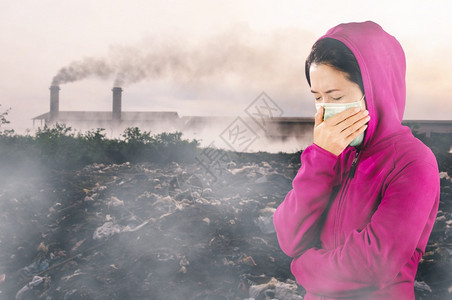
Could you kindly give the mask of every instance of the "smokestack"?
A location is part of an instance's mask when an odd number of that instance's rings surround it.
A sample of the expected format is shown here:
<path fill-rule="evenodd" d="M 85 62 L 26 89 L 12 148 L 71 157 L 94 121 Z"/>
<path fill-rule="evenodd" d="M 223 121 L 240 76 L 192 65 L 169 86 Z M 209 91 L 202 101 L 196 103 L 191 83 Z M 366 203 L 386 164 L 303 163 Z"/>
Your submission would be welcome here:
<path fill-rule="evenodd" d="M 122 89 L 119 87 L 115 87 L 112 89 L 113 93 L 113 102 L 112 117 L 113 121 L 120 121 L 121 119 L 121 105 Z"/>
<path fill-rule="evenodd" d="M 58 85 L 52 85 L 50 88 L 50 120 L 51 122 L 54 121 L 58 118 L 59 106 L 59 91 L 60 89 Z"/>

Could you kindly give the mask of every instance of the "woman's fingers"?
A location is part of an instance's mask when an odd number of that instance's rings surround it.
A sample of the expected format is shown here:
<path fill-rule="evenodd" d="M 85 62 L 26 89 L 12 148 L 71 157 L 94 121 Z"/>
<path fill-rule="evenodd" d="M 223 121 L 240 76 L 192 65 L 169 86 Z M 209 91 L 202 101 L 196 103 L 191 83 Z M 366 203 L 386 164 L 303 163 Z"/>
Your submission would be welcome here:
<path fill-rule="evenodd" d="M 362 111 L 358 108 L 350 108 L 327 119 L 328 120 L 322 121 L 324 109 L 322 106 L 317 112 L 315 116 L 314 137 L 314 143 L 334 154 L 339 155 L 351 141 L 364 132 L 367 127 L 366 123 L 370 120 L 367 109 Z"/>
<path fill-rule="evenodd" d="M 319 124 L 323 122 L 324 108 L 325 107 L 321 106 L 320 107 L 316 113 L 315 116 L 315 121 L 314 119 L 315 123 L 314 125 L 316 128 Z"/>
<path fill-rule="evenodd" d="M 336 126 L 336 127 L 340 133 L 347 129 L 351 127 L 356 123 L 360 121 L 362 121 L 366 122 L 369 120 L 368 115 L 368 111 L 366 110 L 359 111 L 361 110 L 356 111 L 355 108 L 352 108 L 338 114 L 337 114 L 330 118 L 325 121 L 329 123 L 328 125 L 332 126 Z M 340 117 L 342 117 L 342 119 L 339 118 Z M 335 118 L 337 116 L 339 117 Z"/>
<path fill-rule="evenodd" d="M 370 120 L 370 116 L 364 113 L 364 114 L 360 113 L 360 114 L 355 115 L 346 120 L 342 123 L 338 125 L 339 127 L 344 128 L 340 131 L 343 132 L 348 136 L 358 130 L 363 126 Z"/>
<path fill-rule="evenodd" d="M 357 114 L 361 111 L 359 107 L 355 107 L 347 109 L 346 110 L 336 114 L 324 121 L 329 125 L 333 126 L 343 122 L 345 120 L 351 117 L 356 114 Z"/>
<path fill-rule="evenodd" d="M 346 141 L 347 145 L 349 144 L 356 138 L 366 130 L 368 126 L 369 125 L 365 124 L 363 125 L 346 138 Z"/>

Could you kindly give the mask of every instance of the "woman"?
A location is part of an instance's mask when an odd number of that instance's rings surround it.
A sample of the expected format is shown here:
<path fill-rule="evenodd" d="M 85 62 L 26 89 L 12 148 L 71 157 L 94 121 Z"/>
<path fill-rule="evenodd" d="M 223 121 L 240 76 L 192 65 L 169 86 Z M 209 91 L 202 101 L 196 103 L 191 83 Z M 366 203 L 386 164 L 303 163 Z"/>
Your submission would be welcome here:
<path fill-rule="evenodd" d="M 405 58 L 403 50 L 397 40 L 382 29 L 377 23 L 367 22 L 341 24 L 331 29 L 315 43 L 306 62 L 306 75 L 318 109 L 315 116 L 314 142 L 301 153 L 301 166 L 293 181 L 293 187 L 274 213 L 274 223 L 281 249 L 292 258 L 291 270 L 297 281 L 307 292 L 305 299 L 414 299 L 414 282 L 418 264 L 423 254 L 436 217 L 439 203 L 439 174 L 436 160 L 430 149 L 413 136 L 409 128 L 401 125 L 405 104 Z"/>

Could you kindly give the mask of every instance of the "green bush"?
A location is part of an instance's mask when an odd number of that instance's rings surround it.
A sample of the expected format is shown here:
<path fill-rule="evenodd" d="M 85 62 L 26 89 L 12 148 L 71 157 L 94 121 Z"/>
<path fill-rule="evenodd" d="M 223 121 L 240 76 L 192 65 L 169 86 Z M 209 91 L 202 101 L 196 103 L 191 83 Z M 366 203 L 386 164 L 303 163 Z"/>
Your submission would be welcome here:
<path fill-rule="evenodd" d="M 76 134 L 72 128 L 65 125 L 56 123 L 52 126 L 45 126 L 37 131 L 34 137 L 29 135 L 23 136 L 17 135 L 12 131 L 0 131 L 0 162 L 4 167 L 9 164 L 12 168 L 18 164 L 33 162 L 53 168 L 64 169 L 70 169 L 79 168 L 92 163 L 115 163 L 148 161 L 153 162 L 164 162 L 175 161 L 194 162 L 199 144 L 197 140 L 190 141 L 182 139 L 182 132 L 168 133 L 163 133 L 153 136 L 148 131 L 142 131 L 137 127 L 126 128 L 120 139 L 107 139 L 105 129 L 100 128 Z"/>

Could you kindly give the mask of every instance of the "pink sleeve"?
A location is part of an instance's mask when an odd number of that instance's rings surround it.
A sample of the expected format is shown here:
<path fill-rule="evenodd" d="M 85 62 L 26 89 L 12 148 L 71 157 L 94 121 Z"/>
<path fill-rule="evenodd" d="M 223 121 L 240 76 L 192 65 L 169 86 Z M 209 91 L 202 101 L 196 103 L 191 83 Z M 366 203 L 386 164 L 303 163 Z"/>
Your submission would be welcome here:
<path fill-rule="evenodd" d="M 367 226 L 360 231 L 356 230 L 350 234 L 342 245 L 330 251 L 314 248 L 307 250 L 299 257 L 292 261 L 291 269 L 298 282 L 309 292 L 331 297 L 349 297 L 370 289 L 380 289 L 392 282 L 404 265 L 408 263 L 415 252 L 418 246 L 424 250 L 436 216 L 439 202 L 439 180 L 438 169 L 430 164 L 420 163 L 412 163 L 392 178 L 387 186 L 380 204 Z"/>
<path fill-rule="evenodd" d="M 278 240 L 281 248 L 288 256 L 295 257 L 299 255 L 305 250 L 314 246 L 318 239 L 321 224 L 320 219 L 328 203 L 335 177 L 335 173 L 334 168 L 336 164 L 338 157 L 315 144 L 312 144 L 301 153 L 301 166 L 292 183 L 293 189 L 289 191 L 284 200 L 274 213 L 273 220 Z"/>

